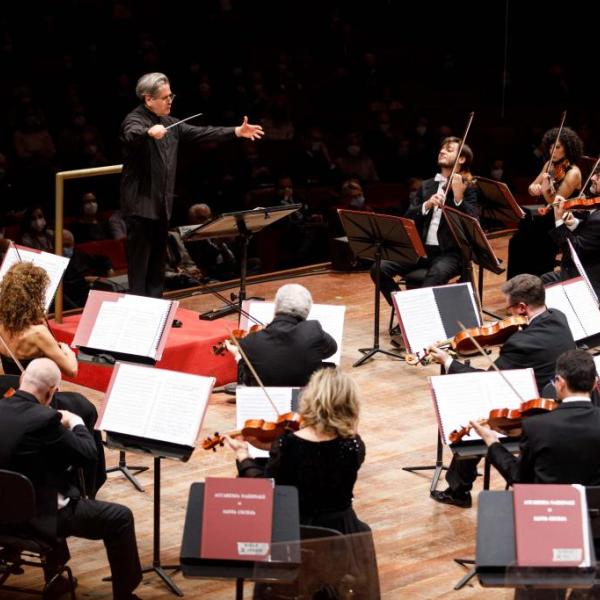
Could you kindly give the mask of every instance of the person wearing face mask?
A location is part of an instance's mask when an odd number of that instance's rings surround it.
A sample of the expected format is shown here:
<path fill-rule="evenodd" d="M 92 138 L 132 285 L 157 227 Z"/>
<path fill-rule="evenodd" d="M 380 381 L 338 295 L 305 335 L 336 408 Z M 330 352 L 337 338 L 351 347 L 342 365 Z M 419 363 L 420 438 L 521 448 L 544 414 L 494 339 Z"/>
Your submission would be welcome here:
<path fill-rule="evenodd" d="M 98 209 L 98 202 L 94 192 L 87 192 L 82 195 L 79 215 L 76 222 L 71 225 L 73 233 L 79 243 L 109 239 L 112 237 L 108 222 L 104 220 L 99 220 L 97 215 Z"/>
<path fill-rule="evenodd" d="M 473 157 L 473 152 L 468 145 L 464 144 L 460 156 L 457 156 L 461 141 L 458 137 L 448 137 L 442 141 L 438 156 L 438 165 L 440 172 L 433 177 L 424 181 L 406 212 L 405 217 L 414 220 L 428 255 L 415 263 L 409 264 L 386 260 L 381 261 L 380 285 L 382 293 L 388 304 L 392 304 L 391 294 L 399 289 L 394 277 L 399 276 L 406 277 L 408 288 L 425 287 L 443 285 L 455 276 L 460 275 L 464 267 L 459 250 L 441 209 L 444 204 L 478 219 L 477 192 L 463 180 L 462 173 L 469 170 Z M 446 197 L 444 191 L 456 160 L 458 165 Z M 371 270 L 371 277 L 375 282 L 375 266 Z"/>
<path fill-rule="evenodd" d="M 127 226 L 126 249 L 127 253 L 130 293 L 159 298 L 163 292 L 168 224 L 172 213 L 179 142 L 190 143 L 222 142 L 241 137 L 256 141 L 264 135 L 262 127 L 250 124 L 245 116 L 241 125 L 234 127 L 195 126 L 186 122 L 176 125 L 178 119 L 170 116 L 174 95 L 171 91 L 169 79 L 162 73 L 148 73 L 140 77 L 136 85 L 136 94 L 140 101 L 139 105 L 126 116 L 121 126 L 120 137 L 123 153 L 123 170 L 121 180 L 121 211 Z"/>
<path fill-rule="evenodd" d="M 372 159 L 364 152 L 361 143 L 361 139 L 359 135 L 353 132 L 347 136 L 347 145 L 344 153 L 336 159 L 336 165 L 343 176 L 348 177 L 356 177 L 362 182 L 372 182 L 379 181 L 379 177 Z"/>
<path fill-rule="evenodd" d="M 40 205 L 36 205 L 27 208 L 24 214 L 21 227 L 21 234 L 20 243 L 27 247 L 48 252 L 54 252 L 54 232 L 47 229 L 47 224 L 43 209 Z"/>

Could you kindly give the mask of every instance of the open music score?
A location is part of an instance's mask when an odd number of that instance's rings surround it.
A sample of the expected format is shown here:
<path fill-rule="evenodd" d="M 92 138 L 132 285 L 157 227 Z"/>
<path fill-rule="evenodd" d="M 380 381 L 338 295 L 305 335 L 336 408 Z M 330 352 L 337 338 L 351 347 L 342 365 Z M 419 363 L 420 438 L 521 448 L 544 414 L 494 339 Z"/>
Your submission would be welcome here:
<path fill-rule="evenodd" d="M 5 274 L 14 264 L 21 262 L 29 262 L 43 269 L 47 272 L 50 282 L 46 291 L 45 306 L 46 311 L 48 311 L 64 273 L 69 263 L 69 259 L 65 257 L 15 244 L 11 243 L 5 254 L 0 270 L 0 279 L 1 281 Z"/>
<path fill-rule="evenodd" d="M 96 429 L 191 447 L 195 447 L 210 395 L 215 382 L 214 378 L 172 371 L 139 365 L 117 362 L 100 413 Z"/>
<path fill-rule="evenodd" d="M 77 330 L 72 343 L 72 347 L 81 347 L 121 355 L 135 361 L 135 357 L 142 357 L 157 361 L 161 358 L 166 342 L 171 322 L 175 315 L 179 302 L 125 294 L 92 290 L 89 295 Z"/>
<path fill-rule="evenodd" d="M 410 352 L 421 352 L 429 346 L 439 341 L 449 339 L 458 333 L 461 329 L 459 322 L 463 323 L 467 328 L 481 326 L 481 319 L 471 283 L 454 284 L 394 292 L 392 296 L 403 339 L 406 349 Z"/>
<path fill-rule="evenodd" d="M 539 397 L 539 394 L 532 369 L 520 369 L 516 370 L 506 370 L 502 372 L 521 397 L 518 397 L 498 372 L 490 371 L 433 376 L 428 378 L 436 416 L 443 443 L 447 445 L 450 443 L 448 437 L 451 432 L 469 424 L 470 420 L 486 419 L 491 410 L 505 407 L 510 408 L 518 408 L 523 401 Z M 463 441 L 479 440 L 479 437 L 473 429 L 469 435 L 464 436 Z"/>
<path fill-rule="evenodd" d="M 562 282 L 549 285 L 545 288 L 546 292 L 546 306 L 557 309 L 565 314 L 572 334 L 576 342 L 600 333 L 600 310 L 588 283 L 581 276 Z"/>
<path fill-rule="evenodd" d="M 345 312 L 345 305 L 338 305 L 313 304 L 306 320 L 317 320 L 321 325 L 322 329 L 334 338 L 337 344 L 338 348 L 335 354 L 328 358 L 326 362 L 332 362 L 338 366 L 340 365 Z M 274 303 L 251 300 L 247 300 L 242 303 L 242 310 L 251 316 L 255 321 L 242 314 L 240 318 L 240 328 L 246 330 L 251 326 L 257 322 L 264 324 L 265 326 L 273 320 L 274 316 Z"/>
<path fill-rule="evenodd" d="M 247 420 L 256 419 L 262 419 L 266 421 L 276 421 L 278 416 L 262 389 L 255 386 L 238 386 L 236 392 L 236 428 L 241 430 Z M 266 387 L 267 392 L 281 415 L 296 409 L 297 397 L 300 388 L 288 387 Z M 269 456 L 269 452 L 249 445 L 249 453 L 252 458 L 265 458 Z"/>
<path fill-rule="evenodd" d="M 584 279 L 597 306 L 599 305 L 599 300 L 597 295 L 586 272 L 576 251 L 570 239 L 567 238 L 567 242 L 572 259 L 575 265 L 580 276 Z"/>

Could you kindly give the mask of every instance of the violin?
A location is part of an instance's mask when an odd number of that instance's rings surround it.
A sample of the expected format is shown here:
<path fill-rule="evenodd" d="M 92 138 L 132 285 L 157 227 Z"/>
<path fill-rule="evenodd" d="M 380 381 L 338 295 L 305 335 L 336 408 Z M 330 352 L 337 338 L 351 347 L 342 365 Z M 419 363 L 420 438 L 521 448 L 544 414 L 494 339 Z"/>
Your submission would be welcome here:
<path fill-rule="evenodd" d="M 481 347 L 501 345 L 515 332 L 528 324 L 528 319 L 524 316 L 511 316 L 511 317 L 480 327 L 475 327 L 463 330 L 458 333 L 453 337 L 436 344 L 435 347 L 449 346 L 456 354 L 471 354 L 478 351 L 476 341 Z M 424 359 L 428 356 L 429 352 L 425 351 L 423 355 L 415 354 L 406 354 L 405 360 L 409 365 L 425 364 Z"/>
<path fill-rule="evenodd" d="M 14 388 L 10 387 L 5 392 L 3 396 L 3 398 L 9 398 L 13 396 L 16 392 L 16 391 Z"/>
<path fill-rule="evenodd" d="M 518 409 L 504 408 L 491 410 L 487 419 L 478 420 L 480 424 L 489 426 L 492 429 L 506 435 L 514 437 L 520 435 L 522 426 L 522 418 L 537 414 L 552 411 L 558 407 L 558 402 L 550 399 L 538 398 L 522 402 Z M 471 432 L 471 426 L 460 428 L 451 432 L 448 437 L 450 443 L 456 443 Z"/>
<path fill-rule="evenodd" d="M 251 419 L 245 421 L 244 426 L 241 430 L 234 431 L 222 435 L 217 432 L 211 437 L 207 437 L 202 443 L 203 449 L 216 451 L 217 446 L 224 446 L 224 435 L 232 437 L 241 436 L 250 443 L 254 440 L 264 444 L 270 444 L 279 437 L 286 431 L 296 431 L 300 428 L 302 421 L 302 417 L 299 413 L 293 412 L 289 412 L 278 416 L 277 421 L 272 422 L 261 419 Z"/>
<path fill-rule="evenodd" d="M 241 329 L 236 329 L 231 331 L 231 335 L 238 340 L 243 338 L 247 336 L 248 334 L 257 332 L 264 328 L 262 325 L 254 324 L 256 325 L 252 325 L 248 331 Z M 219 355 L 223 355 L 226 349 L 225 340 L 229 339 L 229 335 L 222 341 L 217 344 L 212 346 L 212 351 L 215 356 Z"/>

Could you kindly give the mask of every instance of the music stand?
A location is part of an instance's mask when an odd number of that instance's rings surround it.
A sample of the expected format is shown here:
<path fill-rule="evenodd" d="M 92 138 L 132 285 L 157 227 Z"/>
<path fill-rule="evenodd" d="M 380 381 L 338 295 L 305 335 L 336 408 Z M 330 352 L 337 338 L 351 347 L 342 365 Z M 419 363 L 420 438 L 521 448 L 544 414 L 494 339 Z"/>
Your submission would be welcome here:
<path fill-rule="evenodd" d="M 416 264 L 419 258 L 426 258 L 426 252 L 416 228 L 414 221 L 401 217 L 397 217 L 369 212 L 338 209 L 338 214 L 352 251 L 357 258 L 367 258 L 375 261 L 375 299 L 373 347 L 358 349 L 364 356 L 354 363 L 353 367 L 359 366 L 378 352 L 394 357 L 399 358 L 396 354 L 379 348 L 380 277 L 381 263 L 382 259 L 411 264 Z"/>
<path fill-rule="evenodd" d="M 483 312 L 495 318 L 500 319 L 498 315 L 483 309 L 483 270 L 486 269 L 496 274 L 500 274 L 504 271 L 477 219 L 451 207 L 443 206 L 442 210 L 452 234 L 460 250 L 465 270 L 463 277 L 474 282 L 472 265 L 473 261 L 479 266 L 478 279 L 477 283 L 479 300 Z"/>
<path fill-rule="evenodd" d="M 506 228 L 525 217 L 525 213 L 516 200 L 508 187 L 505 183 L 495 180 L 477 176 L 475 179 L 479 192 L 480 218 L 498 221 L 502 223 Z"/>
<path fill-rule="evenodd" d="M 292 204 L 292 205 L 268 207 L 259 207 L 254 209 L 223 214 L 201 225 L 180 227 L 179 230 L 183 241 L 195 241 L 215 238 L 236 237 L 241 239 L 242 253 L 242 258 L 240 262 L 240 289 L 237 298 L 240 311 L 242 307 L 242 303 L 246 298 L 246 283 L 248 247 L 251 236 L 266 227 L 296 212 L 302 208 L 302 204 Z M 235 307 L 229 307 L 228 311 L 219 311 L 219 317 L 236 311 Z"/>

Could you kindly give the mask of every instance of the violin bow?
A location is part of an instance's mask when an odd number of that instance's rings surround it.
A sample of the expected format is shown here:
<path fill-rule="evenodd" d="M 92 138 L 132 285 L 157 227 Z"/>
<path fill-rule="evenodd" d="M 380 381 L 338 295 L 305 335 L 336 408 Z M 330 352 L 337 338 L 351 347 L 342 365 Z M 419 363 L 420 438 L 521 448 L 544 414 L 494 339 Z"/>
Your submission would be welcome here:
<path fill-rule="evenodd" d="M 443 203 L 445 204 L 448 192 L 451 186 L 452 181 L 453 177 L 457 172 L 459 165 L 459 160 L 467 138 L 474 116 L 474 110 L 469 115 L 467 124 L 464 131 L 457 152 L 456 160 L 455 160 L 450 174 L 447 180 L 446 187 L 444 191 Z"/>
<path fill-rule="evenodd" d="M 584 184 L 581 188 L 581 195 L 583 198 L 585 190 L 589 184 L 592 178 L 600 163 L 600 157 L 598 157 L 586 180 Z"/>
<path fill-rule="evenodd" d="M 512 391 L 519 399 L 523 403 L 525 401 L 521 395 L 514 386 L 505 375 L 495 364 L 488 355 L 479 343 L 470 333 L 461 321 L 457 321 L 458 324 L 463 332 L 465 332 L 467 336 L 472 342 L 481 355 L 485 358 L 489 365 L 497 372 Z"/>
<path fill-rule="evenodd" d="M 564 110 L 561 117 L 561 121 L 558 132 L 551 149 L 547 165 L 545 171 L 545 173 L 549 174 L 550 168 L 552 164 L 552 157 L 556 149 L 558 143 L 560 139 L 560 136 L 564 127 L 564 125 L 566 118 L 567 112 L 568 111 Z"/>
<path fill-rule="evenodd" d="M 270 396 L 265 387 L 263 383 L 246 354 L 243 350 L 239 342 L 233 335 L 229 329 L 229 338 L 235 345 L 239 351 L 243 359 L 249 368 L 252 374 L 258 383 L 268 400 L 275 412 L 278 417 L 281 414 L 276 405 Z"/>
<path fill-rule="evenodd" d="M 11 358 L 15 363 L 19 369 L 22 374 L 24 372 L 24 368 L 22 364 L 9 347 L 5 340 L 4 340 L 3 336 L 0 335 L 0 341 L 8 353 Z"/>

